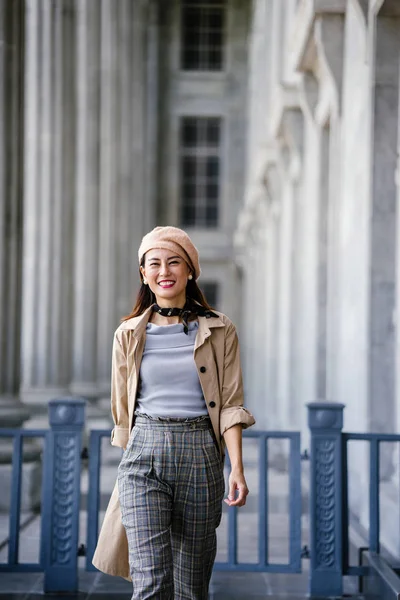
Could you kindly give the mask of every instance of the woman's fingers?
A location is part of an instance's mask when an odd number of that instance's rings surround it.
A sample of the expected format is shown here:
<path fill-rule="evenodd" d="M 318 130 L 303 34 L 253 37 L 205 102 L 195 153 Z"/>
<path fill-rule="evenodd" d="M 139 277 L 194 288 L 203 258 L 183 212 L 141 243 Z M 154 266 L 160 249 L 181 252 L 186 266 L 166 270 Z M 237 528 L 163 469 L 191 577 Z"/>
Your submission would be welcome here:
<path fill-rule="evenodd" d="M 237 481 L 233 478 L 230 478 L 229 483 L 229 490 L 228 497 L 223 501 L 230 506 L 243 506 L 246 502 L 246 498 L 249 492 L 245 481 Z M 238 493 L 236 498 L 236 492 Z"/>

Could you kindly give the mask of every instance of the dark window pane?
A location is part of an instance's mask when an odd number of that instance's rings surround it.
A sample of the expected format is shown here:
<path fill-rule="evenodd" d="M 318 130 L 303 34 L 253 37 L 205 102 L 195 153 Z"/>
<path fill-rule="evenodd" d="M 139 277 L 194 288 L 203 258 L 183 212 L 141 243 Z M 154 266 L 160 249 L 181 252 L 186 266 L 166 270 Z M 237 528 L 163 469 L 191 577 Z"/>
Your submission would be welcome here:
<path fill-rule="evenodd" d="M 196 186 L 193 184 L 183 183 L 182 188 L 182 192 L 183 200 L 188 203 L 190 204 L 196 197 Z"/>
<path fill-rule="evenodd" d="M 208 182 L 207 185 L 207 199 L 214 200 L 218 198 L 218 184 Z"/>
<path fill-rule="evenodd" d="M 200 54 L 198 50 L 194 50 L 196 51 L 186 51 L 182 59 L 182 65 L 183 69 L 188 70 L 199 70 L 200 66 Z"/>
<path fill-rule="evenodd" d="M 218 223 L 218 207 L 213 205 L 213 206 L 209 205 L 206 209 L 206 225 L 209 227 L 216 227 Z"/>
<path fill-rule="evenodd" d="M 222 34 L 219 32 L 216 33 L 212 32 L 208 32 L 207 36 L 207 40 L 208 44 L 213 51 L 217 51 L 220 52 L 220 49 L 222 45 Z"/>
<path fill-rule="evenodd" d="M 183 205 L 182 208 L 182 217 L 181 215 L 182 224 L 186 226 L 192 226 L 196 225 L 195 210 L 195 206 Z"/>
<path fill-rule="evenodd" d="M 227 0 L 183 0 L 182 3 L 183 5 L 196 6 L 212 5 L 221 6 L 225 5 L 226 1 Z"/>
<path fill-rule="evenodd" d="M 191 28 L 197 29 L 201 12 L 197 9 L 189 8 L 185 8 L 182 12 L 182 21 L 183 31 L 185 32 L 186 29 L 193 29 Z"/>
<path fill-rule="evenodd" d="M 213 10 L 215 11 L 213 11 L 209 13 L 207 23 L 209 28 L 222 30 L 224 25 L 223 12 L 218 10 L 218 11 Z"/>
<path fill-rule="evenodd" d="M 220 172 L 219 155 L 221 120 L 216 117 L 183 117 L 181 121 L 180 175 L 181 179 L 180 188 L 181 216 L 183 224 L 200 227 L 215 227 L 218 223 L 218 206 L 220 190 L 219 177 Z"/>
<path fill-rule="evenodd" d="M 197 29 L 193 30 L 186 30 L 183 41 L 186 49 L 186 53 L 192 54 L 199 53 L 199 48 L 201 43 L 201 39 L 200 34 Z"/>
<path fill-rule="evenodd" d="M 219 145 L 220 133 L 219 121 L 216 119 L 209 119 L 207 125 L 207 141 L 208 145 L 214 146 L 215 145 Z"/>
<path fill-rule="evenodd" d="M 182 145 L 185 147 L 191 147 L 196 146 L 197 142 L 197 124 L 195 119 L 183 119 L 181 131 L 182 139 Z"/>
<path fill-rule="evenodd" d="M 184 180 L 191 180 L 195 178 L 196 174 L 196 158 L 194 157 L 183 157 L 182 166 L 182 176 Z"/>
<path fill-rule="evenodd" d="M 183 2 L 181 14 L 181 68 L 188 70 L 220 70 L 223 62 L 222 58 L 224 41 L 224 8 L 223 4 L 202 2 L 193 3 Z"/>
<path fill-rule="evenodd" d="M 209 70 L 215 71 L 219 70 L 218 71 L 222 69 L 222 54 L 221 50 L 217 49 L 218 50 L 213 50 L 209 52 Z"/>
<path fill-rule="evenodd" d="M 206 174 L 207 178 L 218 178 L 219 174 L 219 159 L 216 157 L 210 157 L 206 159 Z"/>

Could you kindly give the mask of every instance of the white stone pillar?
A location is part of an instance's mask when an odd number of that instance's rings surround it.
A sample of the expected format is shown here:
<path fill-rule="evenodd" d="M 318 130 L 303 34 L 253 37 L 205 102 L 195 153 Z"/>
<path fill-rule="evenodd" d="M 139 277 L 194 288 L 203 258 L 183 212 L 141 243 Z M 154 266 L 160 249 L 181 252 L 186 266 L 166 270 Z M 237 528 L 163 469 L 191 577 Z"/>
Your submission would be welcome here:
<path fill-rule="evenodd" d="M 20 80 L 23 42 L 21 38 L 21 21 L 23 17 L 23 1 L 4 0 L 0 5 L 0 422 L 2 427 L 19 427 L 29 416 L 29 411 L 18 399 L 20 371 L 20 309 L 21 282 L 20 278 L 21 246 L 22 197 L 20 183 L 22 168 L 21 153 L 23 128 L 21 109 L 21 100 L 23 92 Z M 5 453 L 9 459 L 12 454 L 12 448 L 8 440 L 1 439 L 0 444 L 0 463 L 5 461 Z"/>
<path fill-rule="evenodd" d="M 330 127 L 319 128 L 320 140 L 320 162 L 318 167 L 319 179 L 319 194 L 317 210 L 318 226 L 317 225 L 318 247 L 317 286 L 317 299 L 318 307 L 317 318 L 318 322 L 317 327 L 317 397 L 318 401 L 327 400 L 327 359 L 328 295 L 328 259 L 329 245 L 328 226 L 329 204 L 331 200 L 329 192 L 330 150 Z"/>
<path fill-rule="evenodd" d="M 281 211 L 279 229 L 279 246 L 280 250 L 278 283 L 279 305 L 279 315 L 277 349 L 277 399 L 280 425 L 284 428 L 288 428 L 290 424 L 290 375 L 291 313 L 292 285 L 292 242 L 293 220 L 293 191 L 290 176 L 290 155 L 288 147 L 282 150 L 280 174 L 282 181 Z"/>
<path fill-rule="evenodd" d="M 397 258 L 396 263 L 397 267 L 396 276 L 396 309 L 394 315 L 394 320 L 396 328 L 396 364 L 400 365 L 400 210 L 397 208 L 397 220 L 396 224 L 397 238 Z M 397 165 L 395 173 L 395 180 L 397 192 L 397 207 L 400 207 L 400 103 L 399 101 L 398 124 L 397 157 Z M 397 424 L 397 431 L 400 431 L 400 370 L 396 368 L 396 398 L 397 416 L 396 420 Z M 399 99 L 400 97 L 400 62 L 399 64 Z M 400 464 L 400 454 L 398 457 L 398 461 Z"/>
<path fill-rule="evenodd" d="M 97 379 L 98 345 L 97 335 L 99 312 L 99 290 L 98 286 L 100 265 L 98 260 L 99 252 L 99 146 L 100 142 L 99 117 L 100 99 L 99 95 L 100 19 L 99 2 L 95 0 L 80 0 L 76 5 L 76 54 L 75 58 L 76 88 L 76 161 L 75 200 L 75 256 L 73 290 L 74 296 L 73 347 L 71 390 L 75 393 L 89 397 L 97 397 L 98 393 Z"/>
<path fill-rule="evenodd" d="M 133 32 L 132 86 L 131 107 L 135 107 L 132 113 L 132 162 L 134 166 L 131 196 L 134 206 L 131 224 L 131 237 L 136 251 L 136 243 L 140 242 L 142 235 L 154 226 L 155 210 L 155 196 L 154 181 L 157 177 L 157 173 L 151 171 L 151 165 L 146 164 L 149 158 L 154 166 L 156 162 L 154 132 L 149 120 L 158 121 L 158 107 L 150 96 L 153 91 L 157 93 L 154 87 L 154 82 L 160 75 L 155 76 L 158 70 L 158 63 L 155 59 L 156 50 L 155 46 L 158 34 L 157 21 L 157 9 L 153 1 L 149 4 L 148 0 L 139 0 L 133 4 Z M 138 281 L 137 264 L 132 260 L 134 282 Z M 151 16 L 152 21 L 150 38 L 148 36 L 148 20 Z M 148 156 L 147 149 L 151 150 Z M 152 183 L 148 183 L 151 177 Z"/>
<path fill-rule="evenodd" d="M 156 218 L 157 191 L 157 179 L 156 175 L 158 167 L 159 101 L 159 83 L 160 79 L 159 64 L 159 11 L 160 9 L 159 0 L 149 0 L 147 12 L 147 42 L 146 47 L 147 51 L 146 88 L 147 125 L 146 138 L 146 161 L 145 165 L 146 173 L 147 202 L 144 223 L 146 230 L 152 226 Z"/>
<path fill-rule="evenodd" d="M 118 172 L 118 192 L 119 202 L 116 208 L 115 267 L 115 282 L 116 312 L 114 316 L 114 321 L 117 326 L 120 318 L 130 312 L 133 302 L 134 291 L 138 288 L 138 275 L 137 252 L 143 225 L 135 225 L 139 231 L 134 230 L 135 215 L 144 203 L 143 198 L 134 194 L 136 176 L 142 177 L 141 164 L 134 155 L 134 145 L 138 142 L 134 138 L 134 124 L 136 112 L 142 113 L 143 108 L 142 103 L 133 99 L 134 88 L 144 85 L 135 79 L 134 71 L 135 47 L 139 42 L 134 36 L 141 37 L 134 21 L 137 8 L 130 0 L 120 0 L 118 44 L 119 82 L 119 96 L 118 129 L 119 143 L 117 148 L 118 156 L 117 166 Z M 108 353 L 108 364 L 110 349 L 111 339 L 107 341 Z"/>
<path fill-rule="evenodd" d="M 300 316 L 298 299 L 300 291 L 300 274 L 302 267 L 302 248 L 300 240 L 300 234 L 302 217 L 301 194 L 301 176 L 303 163 L 304 127 L 304 119 L 301 111 L 297 108 L 286 111 L 285 122 L 285 132 L 289 145 L 289 166 L 287 174 L 290 187 L 290 205 L 288 219 L 288 255 L 287 259 L 288 295 L 289 300 L 287 321 L 288 325 L 286 361 L 288 371 L 287 375 L 288 413 L 288 426 L 295 428 L 300 428 L 306 412 L 299 399 L 299 367 L 302 357 L 302 340 L 299 334 L 299 322 Z"/>
<path fill-rule="evenodd" d="M 269 397 L 268 406 L 270 428 L 280 428 L 278 405 L 278 350 L 280 307 L 279 275 L 281 266 L 280 258 L 281 254 L 280 245 L 281 241 L 279 236 L 281 217 L 281 183 L 276 163 L 268 169 L 267 184 L 269 195 L 269 228 L 268 232 L 269 246 L 266 268 L 266 295 L 268 308 L 268 336 L 267 341 L 268 363 L 268 393 Z"/>
<path fill-rule="evenodd" d="M 22 0 L 3 0 L 0 4 L 0 427 L 23 427 L 31 413 L 18 397 L 20 377 L 21 293 L 21 279 L 22 203 L 22 191 L 20 183 L 22 176 L 22 146 L 23 126 L 22 109 L 23 87 L 21 83 L 21 72 L 23 61 L 23 41 L 21 36 L 24 12 Z M 37 461 L 40 455 L 40 449 L 31 440 L 25 440 L 23 447 L 25 493 L 21 501 L 21 511 L 30 510 L 40 502 L 40 467 Z M 13 444 L 11 438 L 1 438 L 0 443 L 0 481 L 2 493 L 0 495 L 0 511 L 9 511 L 11 495 Z"/>
<path fill-rule="evenodd" d="M 134 295 L 139 285 L 137 251 L 143 234 L 154 225 L 157 185 L 157 132 L 158 110 L 158 1 L 141 1 L 133 3 L 129 0 L 102 0 L 100 32 L 100 109 L 99 118 L 100 140 L 99 201 L 98 288 L 97 351 L 97 389 L 100 397 L 108 399 L 109 394 L 111 341 L 113 333 L 121 317 L 131 310 Z"/>
<path fill-rule="evenodd" d="M 65 152 L 64 137 L 72 134 L 67 102 L 70 82 L 64 81 L 64 64 L 72 48 L 64 48 L 63 4 L 37 0 L 27 0 L 25 7 L 25 94 L 24 199 L 23 278 L 22 347 L 22 376 L 21 393 L 26 402 L 42 403 L 55 396 L 63 394 L 67 391 L 69 378 L 70 284 L 69 258 L 71 253 L 70 198 L 68 187 L 68 168 L 72 157 Z"/>
<path fill-rule="evenodd" d="M 97 298 L 98 303 L 97 324 L 97 382 L 100 392 L 108 393 L 110 376 L 110 348 L 113 332 L 117 326 L 115 305 L 117 296 L 115 272 L 116 262 L 116 238 L 118 234 L 116 227 L 116 217 L 119 205 L 117 164 L 119 157 L 118 153 L 119 75 L 118 37 L 119 17 L 121 3 L 110 0 L 102 0 L 100 16 L 100 95 L 101 99 L 99 121 L 100 140 L 99 203 L 98 287 Z M 92 338 L 96 339 L 95 331 Z"/>
<path fill-rule="evenodd" d="M 395 330 L 393 320 L 395 304 L 396 244 L 396 195 L 395 174 L 397 163 L 397 131 L 399 107 L 399 83 L 400 19 L 382 16 L 378 16 L 376 23 L 375 68 L 375 81 L 373 109 L 372 188 L 371 257 L 370 284 L 370 361 L 369 420 L 373 431 L 392 431 L 395 414 L 395 373 L 398 367 L 395 362 Z M 390 472 L 390 460 L 384 462 Z"/>

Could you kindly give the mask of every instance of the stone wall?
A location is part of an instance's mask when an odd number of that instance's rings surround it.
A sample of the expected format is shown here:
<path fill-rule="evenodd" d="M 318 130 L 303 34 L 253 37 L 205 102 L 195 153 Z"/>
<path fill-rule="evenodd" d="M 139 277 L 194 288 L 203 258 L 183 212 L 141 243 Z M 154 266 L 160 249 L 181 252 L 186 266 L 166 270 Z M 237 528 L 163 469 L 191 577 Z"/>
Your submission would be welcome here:
<path fill-rule="evenodd" d="M 244 202 L 236 233 L 238 259 L 244 266 L 244 280 L 252 283 L 255 274 L 263 277 L 262 310 L 253 311 L 250 291 L 244 309 L 248 319 L 246 353 L 246 388 L 261 427 L 300 428 L 306 436 L 304 404 L 318 399 L 345 403 L 345 430 L 389 432 L 398 429 L 400 412 L 398 375 L 399 339 L 396 314 L 398 302 L 398 189 L 399 105 L 399 4 L 391 1 L 334 0 L 262 1 L 255 2 L 254 16 L 266 15 L 253 21 L 249 103 L 250 132 L 248 154 L 248 175 Z M 350 453 L 351 509 L 363 526 L 367 526 L 368 459 L 365 447 L 352 445 Z M 394 449 L 383 446 L 381 462 L 381 499 L 386 511 L 395 511 L 391 503 L 397 492 L 398 459 Z M 398 538 L 386 523 L 383 527 L 383 539 L 392 551 L 398 553 Z M 259 68 L 269 64 L 270 78 Z"/>

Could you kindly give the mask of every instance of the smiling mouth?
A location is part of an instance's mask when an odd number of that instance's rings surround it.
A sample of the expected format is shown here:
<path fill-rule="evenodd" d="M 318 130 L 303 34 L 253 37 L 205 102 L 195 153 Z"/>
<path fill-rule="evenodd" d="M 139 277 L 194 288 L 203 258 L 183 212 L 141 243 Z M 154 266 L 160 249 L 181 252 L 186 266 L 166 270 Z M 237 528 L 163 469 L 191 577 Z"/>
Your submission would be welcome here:
<path fill-rule="evenodd" d="M 158 283 L 161 287 L 170 287 L 174 285 L 175 281 L 169 280 L 165 280 Z"/>

